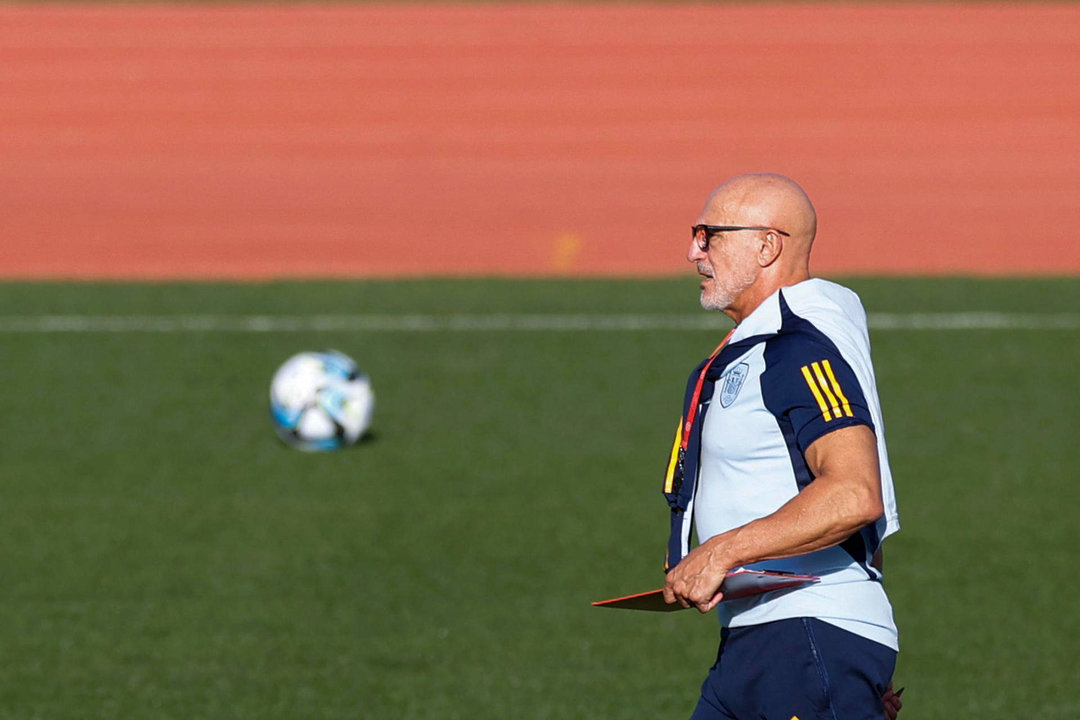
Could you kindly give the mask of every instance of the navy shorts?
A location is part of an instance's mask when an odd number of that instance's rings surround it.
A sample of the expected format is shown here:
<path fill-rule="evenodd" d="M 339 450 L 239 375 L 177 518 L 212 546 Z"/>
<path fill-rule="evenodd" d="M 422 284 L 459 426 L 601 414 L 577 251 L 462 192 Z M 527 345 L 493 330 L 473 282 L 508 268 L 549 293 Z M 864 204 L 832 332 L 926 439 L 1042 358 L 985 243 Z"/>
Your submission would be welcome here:
<path fill-rule="evenodd" d="M 882 720 L 884 714 L 881 699 L 895 667 L 896 652 L 885 646 L 816 619 L 796 618 L 747 627 L 723 629 L 717 660 L 702 687 L 702 695 L 690 720 L 858 720 Z"/>

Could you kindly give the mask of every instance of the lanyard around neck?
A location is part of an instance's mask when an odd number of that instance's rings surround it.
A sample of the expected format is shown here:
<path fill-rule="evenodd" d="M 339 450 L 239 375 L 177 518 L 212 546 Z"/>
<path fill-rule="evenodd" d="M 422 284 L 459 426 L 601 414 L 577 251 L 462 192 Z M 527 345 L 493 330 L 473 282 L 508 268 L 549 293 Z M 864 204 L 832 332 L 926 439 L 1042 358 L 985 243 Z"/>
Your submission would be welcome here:
<path fill-rule="evenodd" d="M 703 385 L 708 372 L 714 362 L 735 332 L 734 327 L 721 342 L 709 357 L 701 371 L 697 380 L 686 415 L 681 435 L 681 450 L 686 451 L 690 438 L 692 426 L 697 414 Z"/>

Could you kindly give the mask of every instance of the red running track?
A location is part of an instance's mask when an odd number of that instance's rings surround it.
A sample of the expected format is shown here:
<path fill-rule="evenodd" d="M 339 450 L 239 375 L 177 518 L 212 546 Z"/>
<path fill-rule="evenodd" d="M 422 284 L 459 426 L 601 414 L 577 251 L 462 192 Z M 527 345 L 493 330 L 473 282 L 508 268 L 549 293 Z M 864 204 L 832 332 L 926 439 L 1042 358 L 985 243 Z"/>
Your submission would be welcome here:
<path fill-rule="evenodd" d="M 1080 273 L 1080 4 L 759 4 L 292 5 L 1 5 L 0 20 L 0 278 L 242 278 L 440 274 L 650 275 L 683 272 L 689 227 L 712 185 L 737 172 L 771 170 L 798 178 L 817 203 L 821 220 L 814 270 L 824 273 Z"/>

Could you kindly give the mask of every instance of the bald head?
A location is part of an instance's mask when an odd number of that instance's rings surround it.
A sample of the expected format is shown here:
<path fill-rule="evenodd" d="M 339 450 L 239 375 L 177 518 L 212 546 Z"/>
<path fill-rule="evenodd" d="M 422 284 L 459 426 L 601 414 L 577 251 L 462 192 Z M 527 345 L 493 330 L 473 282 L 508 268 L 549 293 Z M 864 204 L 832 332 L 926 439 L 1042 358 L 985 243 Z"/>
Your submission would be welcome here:
<path fill-rule="evenodd" d="M 807 194 L 793 179 L 777 174 L 748 174 L 733 177 L 713 190 L 706 204 L 702 217 L 714 215 L 726 218 L 732 223 L 770 227 L 785 231 L 790 237 L 787 243 L 793 254 L 804 254 L 807 258 L 816 232 L 816 212 Z M 726 222 L 709 224 L 730 224 Z"/>
<path fill-rule="evenodd" d="M 707 250 L 698 249 L 692 242 L 688 258 L 707 279 L 702 301 L 705 307 L 722 310 L 739 321 L 779 288 L 792 285 L 809 278 L 809 257 L 816 231 L 816 213 L 808 196 L 794 180 L 778 174 L 748 174 L 731 178 L 712 191 L 696 224 L 749 228 L 742 231 L 728 231 L 722 241 L 710 242 Z"/>

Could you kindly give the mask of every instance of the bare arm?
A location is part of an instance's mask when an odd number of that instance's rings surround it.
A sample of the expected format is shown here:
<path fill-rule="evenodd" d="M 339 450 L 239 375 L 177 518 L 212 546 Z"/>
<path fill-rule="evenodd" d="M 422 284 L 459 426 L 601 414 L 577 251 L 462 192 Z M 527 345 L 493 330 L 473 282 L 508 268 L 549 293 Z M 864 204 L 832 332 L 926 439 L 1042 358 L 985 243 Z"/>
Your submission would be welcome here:
<path fill-rule="evenodd" d="M 806 462 L 816 478 L 806 488 L 772 514 L 711 538 L 688 554 L 668 575 L 664 590 L 665 601 L 709 612 L 723 597 L 717 592 L 725 574 L 732 568 L 771 559 L 778 559 L 809 553 L 836 545 L 861 528 L 877 520 L 883 513 L 876 439 L 870 427 L 860 425 L 839 429 L 823 436 L 810 445 L 805 454 Z"/>

